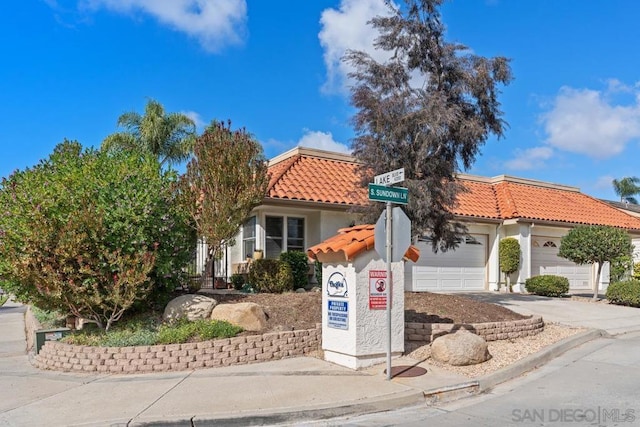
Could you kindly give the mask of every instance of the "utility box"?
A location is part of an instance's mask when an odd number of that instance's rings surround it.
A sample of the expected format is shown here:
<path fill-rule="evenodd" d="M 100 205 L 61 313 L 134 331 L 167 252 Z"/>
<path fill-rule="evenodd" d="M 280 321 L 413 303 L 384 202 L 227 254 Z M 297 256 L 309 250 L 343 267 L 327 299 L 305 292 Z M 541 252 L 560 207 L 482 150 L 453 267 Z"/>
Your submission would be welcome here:
<path fill-rule="evenodd" d="M 67 328 L 56 328 L 54 329 L 41 329 L 35 331 L 35 354 L 37 355 L 44 344 L 48 341 L 57 341 L 61 339 L 65 336 L 71 333 L 71 329 Z"/>

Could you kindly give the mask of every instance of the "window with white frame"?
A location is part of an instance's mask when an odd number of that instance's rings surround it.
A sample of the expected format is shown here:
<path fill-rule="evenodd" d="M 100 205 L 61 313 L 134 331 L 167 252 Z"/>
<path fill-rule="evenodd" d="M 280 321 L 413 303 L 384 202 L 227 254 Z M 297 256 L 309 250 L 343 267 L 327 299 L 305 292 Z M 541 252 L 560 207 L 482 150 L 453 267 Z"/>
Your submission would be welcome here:
<path fill-rule="evenodd" d="M 304 218 L 295 217 L 273 216 L 265 216 L 265 258 L 277 258 L 282 252 L 295 250 L 304 251 L 305 240 L 304 235 L 305 229 Z"/>
<path fill-rule="evenodd" d="M 244 257 L 252 257 L 253 253 L 256 248 L 256 216 L 251 216 L 243 225 L 242 233 L 243 243 L 243 253 Z"/>

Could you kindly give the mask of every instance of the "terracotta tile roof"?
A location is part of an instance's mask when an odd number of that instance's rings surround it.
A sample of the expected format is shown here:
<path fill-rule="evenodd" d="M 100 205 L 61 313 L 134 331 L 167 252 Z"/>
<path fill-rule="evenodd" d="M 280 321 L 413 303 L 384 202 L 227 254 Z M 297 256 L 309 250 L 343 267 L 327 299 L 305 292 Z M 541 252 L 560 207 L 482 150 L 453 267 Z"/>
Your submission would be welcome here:
<path fill-rule="evenodd" d="M 352 260 L 358 255 L 363 252 L 374 249 L 374 225 L 361 225 L 338 230 L 338 234 L 308 249 L 307 253 L 310 258 L 317 259 L 317 254 L 334 254 L 344 261 L 348 261 Z M 405 258 L 415 262 L 419 259 L 419 251 L 416 247 L 411 245 L 405 254 Z"/>
<path fill-rule="evenodd" d="M 455 215 L 502 220 L 511 219 L 521 219 L 590 225 L 605 225 L 634 230 L 640 230 L 640 220 L 632 216 L 612 207 L 606 203 L 580 192 L 575 188 L 550 185 L 534 185 L 511 181 L 507 178 L 498 177 L 490 182 L 476 182 L 463 179 L 465 187 L 470 191 L 459 196 L 459 204 L 454 210 Z"/>
<path fill-rule="evenodd" d="M 269 165 L 270 180 L 268 191 L 268 197 L 274 199 L 318 202 L 342 205 L 363 205 L 367 203 L 367 190 L 358 186 L 357 164 L 347 156 L 321 157 L 307 153 L 312 150 L 301 149 L 288 158 Z"/>
<path fill-rule="evenodd" d="M 574 224 L 607 225 L 633 230 L 640 230 L 640 219 L 617 209 L 602 201 L 581 193 L 578 188 L 518 178 L 502 176 L 491 178 L 462 175 L 458 177 L 468 191 L 459 195 L 457 204 L 452 212 L 461 217 L 495 220 L 522 219 Z M 305 148 L 297 148 L 272 160 L 269 167 L 270 179 L 267 198 L 283 200 L 318 202 L 341 206 L 366 205 L 368 201 L 367 190 L 359 186 L 357 171 L 358 166 L 353 158 L 346 155 Z"/>

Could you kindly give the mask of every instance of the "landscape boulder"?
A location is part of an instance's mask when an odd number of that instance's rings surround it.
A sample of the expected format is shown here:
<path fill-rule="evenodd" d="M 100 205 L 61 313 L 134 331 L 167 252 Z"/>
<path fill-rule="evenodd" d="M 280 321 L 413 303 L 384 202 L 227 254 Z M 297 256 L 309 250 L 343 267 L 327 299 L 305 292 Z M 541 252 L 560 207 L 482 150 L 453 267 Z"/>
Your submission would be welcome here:
<path fill-rule="evenodd" d="M 215 299 L 203 295 L 191 294 L 185 294 L 187 295 L 182 295 L 170 301 L 165 308 L 163 315 L 163 321 L 174 321 L 185 318 L 190 321 L 194 321 L 200 319 L 208 319 L 217 303 Z"/>
<path fill-rule="evenodd" d="M 241 327 L 246 331 L 261 331 L 266 327 L 267 323 L 266 315 L 262 307 L 255 303 L 245 302 L 246 303 L 224 304 L 220 304 L 215 307 L 211 313 L 211 319 L 226 321 L 230 323 Z"/>
<path fill-rule="evenodd" d="M 431 343 L 431 356 L 434 360 L 456 366 L 463 366 L 481 363 L 487 361 L 491 356 L 486 341 L 481 337 L 466 330 L 460 330 L 454 333 L 444 335 L 437 338 Z"/>

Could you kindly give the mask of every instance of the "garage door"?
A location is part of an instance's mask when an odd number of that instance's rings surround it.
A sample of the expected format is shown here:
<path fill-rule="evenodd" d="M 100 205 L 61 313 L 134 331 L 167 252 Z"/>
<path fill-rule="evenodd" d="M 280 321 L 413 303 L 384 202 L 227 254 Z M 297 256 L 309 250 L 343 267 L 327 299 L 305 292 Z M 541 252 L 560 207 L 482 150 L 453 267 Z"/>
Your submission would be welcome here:
<path fill-rule="evenodd" d="M 439 291 L 443 292 L 456 291 L 476 291 L 485 289 L 486 276 L 487 244 L 487 235 L 474 234 L 465 238 L 455 251 L 440 252 L 434 253 L 431 248 L 431 243 L 427 241 L 417 243 L 420 250 L 420 257 L 417 263 L 412 265 L 412 290 L 417 291 Z"/>
<path fill-rule="evenodd" d="M 560 244 L 560 239 L 540 237 L 534 236 L 532 240 L 531 276 L 550 274 L 566 277 L 569 281 L 570 285 L 570 290 L 588 290 L 592 289 L 592 283 L 591 278 L 592 274 L 590 265 L 578 265 L 566 259 L 557 256 Z"/>

